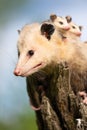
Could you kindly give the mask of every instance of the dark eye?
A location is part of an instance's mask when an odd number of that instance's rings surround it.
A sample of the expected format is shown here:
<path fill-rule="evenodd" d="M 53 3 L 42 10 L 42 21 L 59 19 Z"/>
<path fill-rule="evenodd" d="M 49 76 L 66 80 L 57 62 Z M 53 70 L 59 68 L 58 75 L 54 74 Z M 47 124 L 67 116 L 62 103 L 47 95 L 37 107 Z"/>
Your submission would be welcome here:
<path fill-rule="evenodd" d="M 63 22 L 59 21 L 60 24 L 63 25 Z"/>
<path fill-rule="evenodd" d="M 18 58 L 20 56 L 20 52 L 18 52 Z"/>
<path fill-rule="evenodd" d="M 29 50 L 28 53 L 29 57 L 30 56 L 34 55 L 34 50 Z"/>
<path fill-rule="evenodd" d="M 18 48 L 17 53 L 18 51 L 18 58 L 20 55 L 19 49 Z"/>
<path fill-rule="evenodd" d="M 73 29 L 75 29 L 75 26 L 72 26 Z"/>

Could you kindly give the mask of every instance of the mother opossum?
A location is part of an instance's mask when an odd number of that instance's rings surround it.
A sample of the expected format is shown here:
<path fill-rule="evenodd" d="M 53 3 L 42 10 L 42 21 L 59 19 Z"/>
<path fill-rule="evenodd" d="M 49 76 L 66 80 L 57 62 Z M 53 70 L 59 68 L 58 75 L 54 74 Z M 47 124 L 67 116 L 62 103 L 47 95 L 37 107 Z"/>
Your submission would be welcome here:
<path fill-rule="evenodd" d="M 80 91 L 87 91 L 87 48 L 85 45 L 77 43 L 75 45 L 75 43 L 73 44 L 69 42 L 63 42 L 61 35 L 58 31 L 52 24 L 48 23 L 38 24 L 40 23 L 36 23 L 29 25 L 30 24 L 25 25 L 20 32 L 20 33 L 17 46 L 18 50 L 18 55 L 19 59 L 15 69 L 14 72 L 15 75 L 18 76 L 28 77 L 37 73 L 36 77 L 39 83 L 40 81 L 41 85 L 45 86 L 44 81 L 45 78 L 43 78 L 45 74 L 45 72 L 48 73 L 46 68 L 45 70 L 45 68 L 51 64 L 52 65 L 56 65 L 62 62 L 67 62 L 68 65 L 70 70 L 71 75 L 70 80 L 71 86 L 75 94 Z M 38 79 L 38 75 L 39 71 L 42 77 L 39 77 Z M 44 72 L 43 70 L 44 68 Z"/>

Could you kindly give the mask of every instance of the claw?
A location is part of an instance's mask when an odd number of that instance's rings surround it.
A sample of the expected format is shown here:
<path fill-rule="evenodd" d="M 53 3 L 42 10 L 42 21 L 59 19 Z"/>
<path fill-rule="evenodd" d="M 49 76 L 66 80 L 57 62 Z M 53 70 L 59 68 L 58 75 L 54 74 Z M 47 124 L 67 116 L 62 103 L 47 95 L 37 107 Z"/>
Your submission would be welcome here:
<path fill-rule="evenodd" d="M 40 107 L 34 107 L 32 104 L 31 107 L 34 111 L 37 111 L 41 109 L 41 105 Z"/>
<path fill-rule="evenodd" d="M 37 107 L 36 107 L 32 105 L 32 101 L 30 99 L 30 105 L 32 109 L 32 110 L 37 111 L 41 109 L 41 106 Z"/>

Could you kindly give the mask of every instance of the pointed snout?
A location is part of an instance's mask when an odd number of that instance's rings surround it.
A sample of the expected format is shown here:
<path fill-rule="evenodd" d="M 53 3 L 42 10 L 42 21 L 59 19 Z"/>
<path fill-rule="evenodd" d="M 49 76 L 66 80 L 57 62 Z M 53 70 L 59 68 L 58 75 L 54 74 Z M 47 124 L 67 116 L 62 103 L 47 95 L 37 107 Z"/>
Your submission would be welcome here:
<path fill-rule="evenodd" d="M 76 35 L 80 37 L 81 36 L 81 32 L 77 32 Z"/>
<path fill-rule="evenodd" d="M 64 29 L 65 30 L 67 31 L 71 28 L 69 26 L 65 26 Z"/>
<path fill-rule="evenodd" d="M 20 76 L 21 75 L 21 71 L 20 68 L 15 68 L 14 72 L 13 72 L 15 76 Z"/>

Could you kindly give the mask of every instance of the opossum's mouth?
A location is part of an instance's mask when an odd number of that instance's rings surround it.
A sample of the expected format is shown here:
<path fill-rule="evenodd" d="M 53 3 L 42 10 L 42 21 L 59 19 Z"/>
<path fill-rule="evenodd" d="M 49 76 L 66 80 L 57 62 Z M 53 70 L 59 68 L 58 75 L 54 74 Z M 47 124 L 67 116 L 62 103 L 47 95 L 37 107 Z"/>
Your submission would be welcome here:
<path fill-rule="evenodd" d="M 81 33 L 79 33 L 75 34 L 79 37 L 81 36 Z"/>
<path fill-rule="evenodd" d="M 63 30 L 67 31 L 71 28 L 70 27 L 67 27 L 63 28 Z"/>
<path fill-rule="evenodd" d="M 76 32 L 74 32 L 70 32 L 73 34 L 79 37 L 81 36 L 81 33 L 79 32 L 74 33 Z"/>
<path fill-rule="evenodd" d="M 44 67 L 45 65 L 45 64 L 41 62 L 42 63 L 40 63 L 36 65 L 30 69 L 26 71 L 26 72 L 21 75 L 22 77 L 26 77 L 36 72 L 40 69 Z"/>

